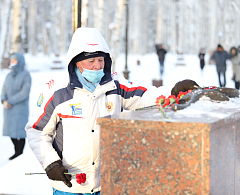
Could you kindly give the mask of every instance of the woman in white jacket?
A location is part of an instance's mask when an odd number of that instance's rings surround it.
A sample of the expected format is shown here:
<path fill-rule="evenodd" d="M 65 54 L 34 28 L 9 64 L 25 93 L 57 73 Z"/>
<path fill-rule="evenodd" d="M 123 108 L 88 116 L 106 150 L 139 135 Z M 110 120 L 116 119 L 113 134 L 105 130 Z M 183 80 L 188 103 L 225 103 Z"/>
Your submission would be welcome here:
<path fill-rule="evenodd" d="M 168 94 L 163 94 L 162 88 L 150 87 L 148 89 L 142 86 L 136 85 L 126 80 L 120 75 L 116 73 L 111 73 L 111 56 L 110 51 L 104 39 L 99 31 L 93 28 L 78 28 L 74 34 L 67 55 L 69 78 L 63 85 L 59 83 L 61 82 L 52 80 L 46 84 L 45 90 L 41 91 L 35 110 L 36 110 L 35 118 L 26 125 L 26 129 L 29 145 L 42 165 L 52 183 L 54 194 L 92 194 L 99 195 L 101 190 L 100 181 L 100 126 L 96 124 L 96 118 L 120 113 L 124 109 L 132 109 L 154 105 L 157 97 L 160 95 L 170 95 L 170 88 Z M 190 80 L 183 82 L 174 87 L 174 91 L 181 90 L 181 91 L 195 88 L 196 82 Z M 86 181 L 80 185 L 76 180 L 71 177 L 67 172 L 71 174 L 78 173 L 86 173 Z"/>

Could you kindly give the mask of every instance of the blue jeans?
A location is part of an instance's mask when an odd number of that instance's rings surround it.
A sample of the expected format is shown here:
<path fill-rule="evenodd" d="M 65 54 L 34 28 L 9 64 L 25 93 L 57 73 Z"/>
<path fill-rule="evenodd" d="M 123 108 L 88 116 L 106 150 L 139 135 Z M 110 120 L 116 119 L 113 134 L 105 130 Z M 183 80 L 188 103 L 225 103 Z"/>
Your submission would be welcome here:
<path fill-rule="evenodd" d="M 164 61 L 159 61 L 160 65 L 160 75 L 162 75 L 164 70 Z"/>
<path fill-rule="evenodd" d="M 85 194 L 79 193 L 73 193 L 61 191 L 57 190 L 53 188 L 53 195 L 100 195 L 100 191 L 98 192 L 92 193 L 94 194 L 88 193 L 83 193 Z"/>

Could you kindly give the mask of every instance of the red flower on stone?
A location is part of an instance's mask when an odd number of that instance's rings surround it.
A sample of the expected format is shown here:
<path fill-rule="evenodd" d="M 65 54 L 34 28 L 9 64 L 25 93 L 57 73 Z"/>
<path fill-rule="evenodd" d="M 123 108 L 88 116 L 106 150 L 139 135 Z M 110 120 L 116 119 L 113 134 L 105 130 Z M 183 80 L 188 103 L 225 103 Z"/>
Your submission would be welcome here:
<path fill-rule="evenodd" d="M 206 87 L 203 89 L 214 89 L 215 87 L 216 86 L 212 86 L 210 87 Z"/>
<path fill-rule="evenodd" d="M 171 104 L 177 103 L 178 105 L 179 101 L 174 95 L 170 95 L 167 99 L 165 96 L 162 95 L 158 97 L 157 96 L 156 103 L 159 108 L 161 115 L 163 123 L 164 121 L 165 123 L 164 117 L 170 118 L 165 114 L 167 113 L 164 111 L 168 108 L 170 108 L 168 107 L 173 105 Z"/>
<path fill-rule="evenodd" d="M 162 95 L 158 97 L 157 96 L 156 103 L 158 107 L 159 107 L 164 104 L 166 98 L 164 98 L 166 97 Z"/>
<path fill-rule="evenodd" d="M 86 174 L 84 173 L 79 173 L 81 174 L 76 174 L 76 182 L 80 184 L 85 183 L 86 179 Z"/>
<path fill-rule="evenodd" d="M 177 97 L 179 99 L 180 99 L 189 92 L 184 92 L 180 91 Z"/>
<path fill-rule="evenodd" d="M 178 104 L 179 102 L 178 97 L 177 99 L 175 95 L 171 95 L 167 98 L 166 102 L 169 102 L 168 106 L 169 104 L 172 105 L 174 103 Z"/>

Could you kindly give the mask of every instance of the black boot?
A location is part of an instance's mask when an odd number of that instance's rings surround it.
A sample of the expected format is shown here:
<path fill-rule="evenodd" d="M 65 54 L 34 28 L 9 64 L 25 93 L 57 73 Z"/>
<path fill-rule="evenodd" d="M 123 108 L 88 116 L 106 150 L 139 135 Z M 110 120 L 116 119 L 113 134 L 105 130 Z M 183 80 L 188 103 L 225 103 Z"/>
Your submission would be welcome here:
<path fill-rule="evenodd" d="M 15 153 L 14 155 L 9 158 L 9 160 L 12 160 L 22 154 L 23 152 L 24 147 L 25 143 L 25 139 L 21 139 L 19 140 L 11 138 L 12 141 L 14 145 Z"/>

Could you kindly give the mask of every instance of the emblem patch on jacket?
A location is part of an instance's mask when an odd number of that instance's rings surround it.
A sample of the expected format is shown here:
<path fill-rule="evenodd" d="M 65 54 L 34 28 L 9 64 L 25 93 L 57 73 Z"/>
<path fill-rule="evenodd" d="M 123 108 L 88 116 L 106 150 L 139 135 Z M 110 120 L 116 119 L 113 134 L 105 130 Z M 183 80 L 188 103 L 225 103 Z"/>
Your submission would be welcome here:
<path fill-rule="evenodd" d="M 44 99 L 43 94 L 44 93 L 40 93 L 37 103 L 37 106 L 40 107 L 41 107 L 42 104 Z"/>
<path fill-rule="evenodd" d="M 114 107 L 113 109 L 113 103 L 112 102 L 108 102 L 105 104 L 107 109 L 108 109 L 109 112 L 113 111 Z"/>
<path fill-rule="evenodd" d="M 76 103 L 78 104 L 70 104 L 70 106 L 72 109 L 72 115 L 81 115 L 82 113 L 82 108 L 80 108 L 81 103 Z"/>

